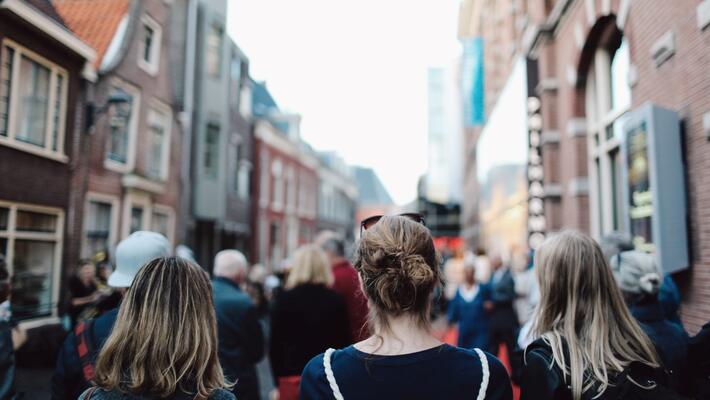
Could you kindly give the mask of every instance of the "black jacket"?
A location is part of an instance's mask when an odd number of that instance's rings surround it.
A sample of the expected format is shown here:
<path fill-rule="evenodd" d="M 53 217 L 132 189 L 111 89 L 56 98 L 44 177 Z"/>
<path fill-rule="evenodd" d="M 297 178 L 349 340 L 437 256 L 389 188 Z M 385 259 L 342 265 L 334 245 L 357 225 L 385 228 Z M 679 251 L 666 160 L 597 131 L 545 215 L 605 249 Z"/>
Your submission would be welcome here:
<path fill-rule="evenodd" d="M 58 355 L 55 372 L 52 378 L 52 400 L 58 400 L 69 399 L 74 400 L 86 390 L 90 387 L 84 378 L 82 367 L 77 350 L 77 340 L 74 333 L 70 333 L 67 337 Z M 110 334 L 114 324 L 118 315 L 118 308 L 103 315 L 92 322 L 90 331 L 88 332 L 91 336 L 95 345 L 92 357 L 94 366 L 100 349 Z"/>
<path fill-rule="evenodd" d="M 12 336 L 12 327 L 10 323 L 6 321 L 0 321 L 0 400 L 13 398 L 15 394 L 14 387 L 15 363 Z"/>
<path fill-rule="evenodd" d="M 688 369 L 693 376 L 695 395 L 697 399 L 710 399 L 710 322 L 703 326 L 702 330 L 694 337 L 690 339 L 688 349 L 688 357 L 689 367 Z"/>
<path fill-rule="evenodd" d="M 345 302 L 342 297 L 332 290 L 322 285 L 310 284 L 304 284 L 280 293 L 276 299 L 272 312 L 270 349 L 269 353 L 274 379 L 278 384 L 278 377 L 299 376 L 310 359 L 330 348 L 342 348 L 349 344 L 349 329 L 348 316 Z"/>
<path fill-rule="evenodd" d="M 489 316 L 490 326 L 491 332 L 503 332 L 508 331 L 512 332 L 516 330 L 518 326 L 518 320 L 517 315 L 513 307 L 513 302 L 516 298 L 515 287 L 515 281 L 509 268 L 505 267 L 505 269 L 498 281 L 494 280 L 495 271 L 490 283 L 491 295 L 494 307 Z"/>
<path fill-rule="evenodd" d="M 264 356 L 265 348 L 263 332 L 254 306 L 249 296 L 239 289 L 235 283 L 223 278 L 215 278 L 212 283 L 218 330 L 220 360 L 227 379 L 231 382 L 237 381 L 233 391 L 240 400 L 259 400 L 259 395 L 258 379 L 255 364 Z"/>

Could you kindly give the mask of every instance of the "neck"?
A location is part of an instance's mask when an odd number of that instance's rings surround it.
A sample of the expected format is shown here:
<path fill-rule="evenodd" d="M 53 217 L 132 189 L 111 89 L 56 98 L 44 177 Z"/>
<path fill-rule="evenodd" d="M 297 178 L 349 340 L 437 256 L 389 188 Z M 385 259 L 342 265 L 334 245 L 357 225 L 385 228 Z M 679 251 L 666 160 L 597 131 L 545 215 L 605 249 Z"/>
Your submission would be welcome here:
<path fill-rule="evenodd" d="M 417 323 L 415 319 L 408 315 L 388 318 L 388 329 L 378 326 L 375 330 L 375 335 L 355 345 L 357 349 L 366 353 L 382 355 L 391 355 L 408 354 L 433 348 L 442 344 L 439 340 L 433 337 L 428 327 L 423 327 Z"/>

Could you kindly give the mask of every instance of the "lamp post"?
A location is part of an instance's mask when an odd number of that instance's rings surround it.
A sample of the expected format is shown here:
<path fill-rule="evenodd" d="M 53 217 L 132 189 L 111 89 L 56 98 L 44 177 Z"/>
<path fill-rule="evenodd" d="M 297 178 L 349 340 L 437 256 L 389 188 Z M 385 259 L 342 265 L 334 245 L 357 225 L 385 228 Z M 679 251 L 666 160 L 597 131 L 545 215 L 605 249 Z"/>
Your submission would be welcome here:
<path fill-rule="evenodd" d="M 85 132 L 92 133 L 92 130 L 96 123 L 98 117 L 108 112 L 113 107 L 117 107 L 130 104 L 132 100 L 131 96 L 124 92 L 120 91 L 114 91 L 108 98 L 105 104 L 101 106 L 97 106 L 93 103 L 87 103 L 85 107 Z"/>

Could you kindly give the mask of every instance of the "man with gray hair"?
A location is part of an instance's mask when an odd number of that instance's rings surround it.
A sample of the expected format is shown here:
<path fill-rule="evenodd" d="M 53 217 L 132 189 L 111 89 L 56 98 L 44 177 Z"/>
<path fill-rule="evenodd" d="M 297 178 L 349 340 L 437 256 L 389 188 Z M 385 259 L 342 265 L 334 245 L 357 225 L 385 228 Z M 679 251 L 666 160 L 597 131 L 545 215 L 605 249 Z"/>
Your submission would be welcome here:
<path fill-rule="evenodd" d="M 216 255 L 214 261 L 213 297 L 215 305 L 218 328 L 219 350 L 220 361 L 228 380 L 237 383 L 233 390 L 237 398 L 241 400 L 260 399 L 258 380 L 255 364 L 263 358 L 265 349 L 264 338 L 257 311 L 250 297 L 242 290 L 241 285 L 245 282 L 248 271 L 248 264 L 246 258 L 241 252 L 234 250 L 223 250 Z"/>

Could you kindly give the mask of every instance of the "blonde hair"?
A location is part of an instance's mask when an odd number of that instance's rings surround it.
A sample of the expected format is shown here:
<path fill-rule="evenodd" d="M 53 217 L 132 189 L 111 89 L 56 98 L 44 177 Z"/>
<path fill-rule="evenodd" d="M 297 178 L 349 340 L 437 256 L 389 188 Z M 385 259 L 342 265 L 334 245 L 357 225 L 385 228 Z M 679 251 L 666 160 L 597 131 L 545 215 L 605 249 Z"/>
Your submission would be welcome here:
<path fill-rule="evenodd" d="M 96 364 L 96 384 L 106 390 L 115 390 L 153 397 L 164 398 L 172 395 L 178 390 L 188 393 L 195 388 L 198 399 L 207 399 L 213 390 L 227 386 L 218 357 L 217 332 L 211 285 L 207 274 L 198 266 L 180 257 L 156 258 L 141 268 L 122 302 L 114 328 L 102 349 Z"/>
<path fill-rule="evenodd" d="M 375 331 L 389 329 L 388 317 L 395 317 L 407 314 L 411 315 L 419 326 L 428 328 L 430 324 L 429 313 L 432 293 L 440 282 L 439 257 L 437 253 L 429 230 L 422 224 L 401 216 L 386 216 L 363 233 L 356 250 L 355 267 L 358 271 L 362 280 L 365 294 L 372 305 L 370 309 L 370 327 Z"/>
<path fill-rule="evenodd" d="M 660 367 L 659 358 L 651 342 L 627 309 L 610 268 L 597 243 L 591 237 L 572 231 L 565 231 L 547 239 L 538 250 L 535 261 L 540 288 L 540 302 L 536 311 L 533 332 L 552 347 L 553 361 L 563 372 L 566 381 L 570 377 L 573 399 L 578 400 L 584 392 L 598 384 L 598 393 L 603 393 L 609 385 L 610 375 L 621 372 L 632 362 L 639 362 L 654 368 Z"/>
<path fill-rule="evenodd" d="M 286 289 L 291 289 L 297 286 L 308 283 L 315 284 L 322 284 L 328 286 L 332 285 L 334 279 L 330 265 L 326 255 L 320 248 L 314 245 L 307 245 L 301 247 L 294 252 L 293 257 L 293 264 L 289 274 L 285 285 Z"/>

